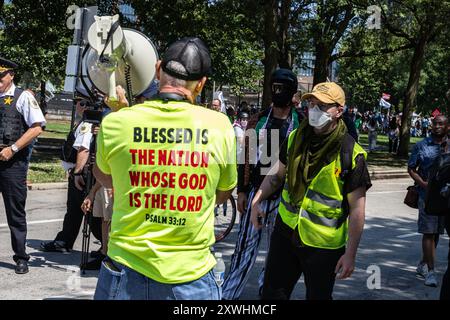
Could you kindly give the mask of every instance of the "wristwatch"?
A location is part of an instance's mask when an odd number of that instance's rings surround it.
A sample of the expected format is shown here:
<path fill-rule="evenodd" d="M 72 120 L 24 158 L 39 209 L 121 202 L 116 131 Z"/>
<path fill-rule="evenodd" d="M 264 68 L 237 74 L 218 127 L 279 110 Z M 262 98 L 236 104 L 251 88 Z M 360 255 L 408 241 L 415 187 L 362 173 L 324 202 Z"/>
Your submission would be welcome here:
<path fill-rule="evenodd" d="M 14 144 L 11 145 L 11 151 L 12 149 L 13 153 L 17 153 L 19 150 L 19 148 Z"/>

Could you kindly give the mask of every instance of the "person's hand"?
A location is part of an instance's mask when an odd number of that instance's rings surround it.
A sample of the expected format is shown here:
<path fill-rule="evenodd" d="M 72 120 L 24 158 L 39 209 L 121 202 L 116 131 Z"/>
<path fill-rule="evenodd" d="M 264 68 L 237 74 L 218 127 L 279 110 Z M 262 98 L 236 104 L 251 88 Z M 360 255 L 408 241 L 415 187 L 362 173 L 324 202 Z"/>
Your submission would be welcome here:
<path fill-rule="evenodd" d="M 81 206 L 82 211 L 86 214 L 90 212 L 91 212 L 92 208 L 93 198 L 94 198 L 92 194 L 90 192 L 89 195 L 86 197 Z"/>
<path fill-rule="evenodd" d="M 263 226 L 263 222 L 265 218 L 266 214 L 262 209 L 261 211 L 260 202 L 258 201 L 253 201 L 251 205 L 251 221 L 254 227 L 258 230 L 262 228 Z"/>
<path fill-rule="evenodd" d="M 117 111 L 125 107 L 129 106 L 128 100 L 126 98 L 126 94 L 124 89 L 120 86 L 120 85 L 116 87 L 116 93 L 117 97 L 118 98 L 114 99 L 107 97 L 105 97 L 105 101 L 104 101 L 106 105 L 111 108 L 112 111 Z"/>
<path fill-rule="evenodd" d="M 0 153 L 0 161 L 8 161 L 14 156 L 14 152 L 12 151 L 11 147 L 5 147 Z"/>
<path fill-rule="evenodd" d="M 349 277 L 350 277 L 354 270 L 355 263 L 355 259 L 352 255 L 345 253 L 346 254 L 342 255 L 337 264 L 335 269 L 335 273 L 337 274 L 336 278 L 339 279 L 345 279 Z"/>
<path fill-rule="evenodd" d="M 245 192 L 242 192 L 238 193 L 237 203 L 237 207 L 239 212 L 241 216 L 246 212 L 247 206 L 247 200 L 248 202 L 247 196 Z"/>
<path fill-rule="evenodd" d="M 74 176 L 74 182 L 75 186 L 78 190 L 82 191 L 85 185 L 85 182 L 83 176 L 79 175 L 75 175 L 77 176 Z"/>
<path fill-rule="evenodd" d="M 97 135 L 99 132 L 100 128 L 101 127 L 97 125 L 93 125 L 91 129 L 91 131 L 93 135 Z"/>

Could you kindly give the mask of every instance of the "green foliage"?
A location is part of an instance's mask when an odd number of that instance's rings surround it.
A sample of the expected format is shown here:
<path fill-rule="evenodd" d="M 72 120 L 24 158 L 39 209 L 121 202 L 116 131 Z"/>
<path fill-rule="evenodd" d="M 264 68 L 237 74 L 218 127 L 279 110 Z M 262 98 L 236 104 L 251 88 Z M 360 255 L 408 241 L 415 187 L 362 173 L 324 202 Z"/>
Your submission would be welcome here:
<path fill-rule="evenodd" d="M 202 38 L 208 45 L 211 51 L 213 66 L 213 73 L 211 79 L 215 81 L 217 86 L 228 84 L 237 92 L 240 88 L 254 88 L 262 74 L 261 66 L 259 62 L 262 57 L 262 51 L 254 32 L 252 22 L 248 17 L 253 15 L 249 9 L 254 8 L 250 3 L 233 0 L 212 1 L 184 0 L 170 0 L 158 2 L 146 0 L 129 1 L 135 10 L 139 23 L 139 27 L 159 46 L 159 52 L 163 53 L 167 45 L 176 40 L 186 36 L 196 36 Z"/>
<path fill-rule="evenodd" d="M 66 27 L 66 8 L 74 2 L 70 0 L 47 1 L 41 0 L 36 1 L 24 0 L 13 0 L 9 3 L 4 5 L 1 19 L 1 23 L 4 24 L 4 30 L 3 37 L 1 41 L 2 50 L 2 54 L 20 64 L 18 74 L 33 79 L 34 83 L 44 80 L 51 80 L 56 83 L 61 82 L 64 76 L 65 63 L 67 48 L 71 41 L 71 37 L 73 32 Z"/>

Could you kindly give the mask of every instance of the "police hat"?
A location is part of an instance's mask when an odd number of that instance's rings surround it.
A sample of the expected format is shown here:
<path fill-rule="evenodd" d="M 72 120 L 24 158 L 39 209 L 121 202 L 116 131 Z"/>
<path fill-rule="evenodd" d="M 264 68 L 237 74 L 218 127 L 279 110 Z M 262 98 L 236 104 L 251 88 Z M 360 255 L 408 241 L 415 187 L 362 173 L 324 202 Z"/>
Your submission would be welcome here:
<path fill-rule="evenodd" d="M 0 72 L 4 72 L 5 71 L 14 69 L 18 67 L 19 66 L 15 63 L 0 56 Z"/>

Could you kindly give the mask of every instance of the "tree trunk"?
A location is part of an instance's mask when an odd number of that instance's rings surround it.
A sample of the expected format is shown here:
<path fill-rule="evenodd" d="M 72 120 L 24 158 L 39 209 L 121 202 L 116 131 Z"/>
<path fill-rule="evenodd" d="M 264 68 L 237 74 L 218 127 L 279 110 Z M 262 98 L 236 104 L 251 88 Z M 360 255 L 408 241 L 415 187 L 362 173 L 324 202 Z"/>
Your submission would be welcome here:
<path fill-rule="evenodd" d="M 315 62 L 314 71 L 313 85 L 315 85 L 322 82 L 326 82 L 329 72 L 329 63 L 330 56 L 328 48 L 326 44 L 322 42 L 318 41 L 315 46 L 315 54 L 316 58 Z"/>
<path fill-rule="evenodd" d="M 290 49 L 289 38 L 289 29 L 290 21 L 289 21 L 291 9 L 292 0 L 282 0 L 281 11 L 280 9 L 279 30 L 279 37 L 278 35 L 279 43 L 279 50 L 280 54 L 278 63 L 279 63 L 280 68 L 284 68 L 291 69 L 292 67 L 292 61 Z"/>
<path fill-rule="evenodd" d="M 278 60 L 277 26 L 277 1 L 271 0 L 265 0 L 264 29 L 264 33 L 263 37 L 264 43 L 264 51 L 265 55 L 263 60 L 264 68 L 264 80 L 263 89 L 262 108 L 267 108 L 271 103 L 272 98 L 271 95 L 271 90 L 270 79 L 273 72 L 276 69 Z"/>
<path fill-rule="evenodd" d="M 402 114 L 400 136 L 400 142 L 398 150 L 398 156 L 406 158 L 408 157 L 410 140 L 411 113 L 416 104 L 416 99 L 419 82 L 424 59 L 426 45 L 428 40 L 427 35 L 421 37 L 414 49 L 414 53 L 410 65 L 410 72 L 408 84 L 406 90 Z"/>

